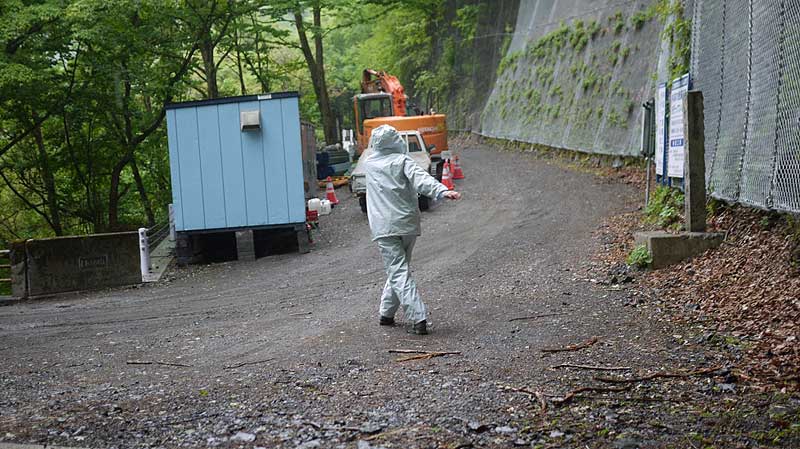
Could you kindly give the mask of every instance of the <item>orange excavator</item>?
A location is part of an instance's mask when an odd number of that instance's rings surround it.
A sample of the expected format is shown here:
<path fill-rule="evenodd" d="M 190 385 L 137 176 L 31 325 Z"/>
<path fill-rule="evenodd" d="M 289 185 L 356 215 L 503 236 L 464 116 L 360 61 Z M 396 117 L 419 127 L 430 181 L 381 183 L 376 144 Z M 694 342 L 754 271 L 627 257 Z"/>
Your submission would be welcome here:
<path fill-rule="evenodd" d="M 356 151 L 359 156 L 367 146 L 373 129 L 384 124 L 390 125 L 401 131 L 419 131 L 429 146 L 428 150 L 431 155 L 432 165 L 436 169 L 437 173 L 441 173 L 440 161 L 442 151 L 448 151 L 446 118 L 445 114 L 422 114 L 421 111 L 409 110 L 407 103 L 407 98 L 402 85 L 396 77 L 385 72 L 365 69 L 362 76 L 361 87 L 361 93 L 353 98 L 356 128 L 357 144 Z"/>

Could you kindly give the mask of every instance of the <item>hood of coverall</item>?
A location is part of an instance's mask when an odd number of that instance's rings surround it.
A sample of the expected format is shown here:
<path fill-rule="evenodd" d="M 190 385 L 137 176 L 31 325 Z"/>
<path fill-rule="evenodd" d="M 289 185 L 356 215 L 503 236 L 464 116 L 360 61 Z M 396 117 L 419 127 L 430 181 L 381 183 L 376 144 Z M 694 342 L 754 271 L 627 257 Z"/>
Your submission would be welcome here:
<path fill-rule="evenodd" d="M 381 125 L 372 131 L 370 140 L 371 145 L 376 153 L 384 154 L 403 154 L 407 153 L 407 147 L 399 132 L 393 127 L 389 125 Z"/>

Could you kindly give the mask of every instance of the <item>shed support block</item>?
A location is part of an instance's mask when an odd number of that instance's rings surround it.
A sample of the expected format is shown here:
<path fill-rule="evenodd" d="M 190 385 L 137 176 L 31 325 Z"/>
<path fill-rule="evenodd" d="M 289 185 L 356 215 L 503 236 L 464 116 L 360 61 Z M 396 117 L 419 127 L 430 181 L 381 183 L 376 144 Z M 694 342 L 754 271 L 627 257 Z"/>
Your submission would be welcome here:
<path fill-rule="evenodd" d="M 236 231 L 235 233 L 237 249 L 237 259 L 240 261 L 255 261 L 255 243 L 253 234 L 253 230 L 249 230 Z"/>
<path fill-rule="evenodd" d="M 310 252 L 310 236 L 308 230 L 304 228 L 305 229 L 297 229 L 296 232 L 298 246 L 298 250 L 300 254 L 305 254 Z"/>

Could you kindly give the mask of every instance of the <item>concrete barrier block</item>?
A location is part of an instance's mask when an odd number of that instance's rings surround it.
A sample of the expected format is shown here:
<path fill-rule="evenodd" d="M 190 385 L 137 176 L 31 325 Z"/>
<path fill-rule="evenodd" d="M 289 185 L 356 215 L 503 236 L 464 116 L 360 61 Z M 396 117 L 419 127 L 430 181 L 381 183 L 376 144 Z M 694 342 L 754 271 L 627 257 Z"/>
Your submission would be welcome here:
<path fill-rule="evenodd" d="M 657 269 L 672 265 L 703 253 L 709 249 L 718 247 L 724 241 L 724 233 L 686 232 L 675 234 L 662 231 L 654 231 L 652 232 L 639 232 L 634 234 L 635 245 L 645 245 L 653 258 L 652 268 Z"/>
<path fill-rule="evenodd" d="M 134 232 L 115 233 L 33 240 L 25 243 L 29 297 L 61 292 L 102 288 L 140 283 L 138 233 Z"/>

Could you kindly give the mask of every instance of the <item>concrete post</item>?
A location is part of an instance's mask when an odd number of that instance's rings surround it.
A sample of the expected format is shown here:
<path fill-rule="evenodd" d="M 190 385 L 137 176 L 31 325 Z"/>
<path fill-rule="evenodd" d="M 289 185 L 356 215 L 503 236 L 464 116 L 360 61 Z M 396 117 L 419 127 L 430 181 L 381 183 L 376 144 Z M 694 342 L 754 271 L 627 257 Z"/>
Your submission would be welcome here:
<path fill-rule="evenodd" d="M 256 259 L 255 254 L 255 245 L 253 231 L 248 229 L 249 230 L 236 231 L 235 233 L 237 249 L 237 259 L 240 261 L 253 261 Z"/>
<path fill-rule="evenodd" d="M 147 232 L 147 228 L 139 228 L 138 232 L 139 238 L 140 262 L 140 266 L 141 276 L 142 282 L 148 282 L 150 273 L 150 256 L 148 242 Z"/>
<path fill-rule="evenodd" d="M 706 199 L 705 176 L 704 121 L 704 114 L 703 95 L 701 91 L 689 91 L 683 101 L 683 107 L 685 112 L 684 135 L 686 139 L 684 152 L 685 158 L 685 229 L 690 232 L 706 232 Z"/>

